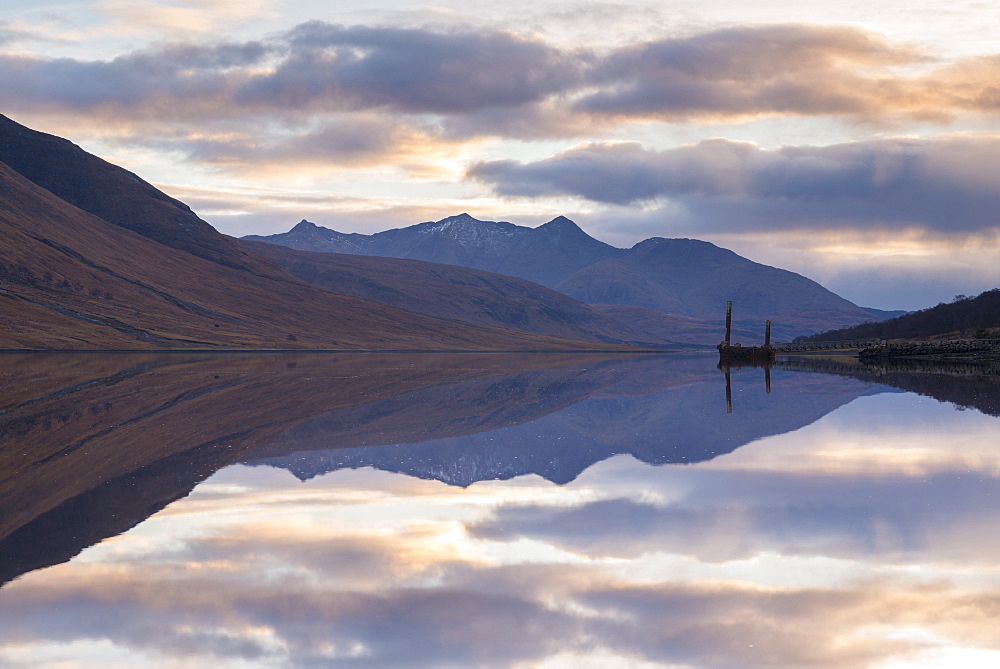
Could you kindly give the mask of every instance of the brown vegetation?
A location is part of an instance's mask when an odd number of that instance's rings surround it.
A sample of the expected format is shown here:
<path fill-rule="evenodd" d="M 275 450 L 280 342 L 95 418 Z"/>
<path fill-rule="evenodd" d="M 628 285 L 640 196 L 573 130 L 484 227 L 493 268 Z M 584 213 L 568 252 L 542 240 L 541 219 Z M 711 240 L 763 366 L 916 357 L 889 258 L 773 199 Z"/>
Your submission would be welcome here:
<path fill-rule="evenodd" d="M 594 348 L 592 344 L 500 329 L 446 322 L 387 307 L 382 304 L 323 290 L 291 277 L 265 259 L 245 253 L 244 268 L 223 264 L 158 242 L 76 208 L 0 163 L 0 308 L 0 349 L 111 349 L 201 347 L 371 349 L 553 350 Z"/>
<path fill-rule="evenodd" d="M 412 260 L 297 250 L 275 244 L 243 240 L 242 244 L 251 251 L 272 260 L 291 275 L 314 284 L 337 292 L 373 300 L 425 315 L 498 327 L 514 327 L 524 331 L 603 342 L 658 345 L 669 341 L 668 333 L 654 335 L 633 329 L 596 309 L 543 286 L 526 280 L 459 266 Z"/>

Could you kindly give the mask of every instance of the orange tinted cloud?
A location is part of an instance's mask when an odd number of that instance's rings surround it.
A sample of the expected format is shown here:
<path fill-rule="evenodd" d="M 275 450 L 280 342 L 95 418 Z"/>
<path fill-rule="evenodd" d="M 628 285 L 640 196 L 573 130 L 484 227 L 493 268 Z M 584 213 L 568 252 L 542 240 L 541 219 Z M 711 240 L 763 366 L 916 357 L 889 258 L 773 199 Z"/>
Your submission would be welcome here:
<path fill-rule="evenodd" d="M 0 91 L 12 112 L 84 114 L 97 124 L 140 124 L 137 136 L 163 129 L 220 124 L 248 127 L 255 134 L 308 136 L 329 116 L 356 113 L 392 118 L 377 144 L 396 141 L 391 125 L 430 125 L 439 137 L 531 138 L 583 136 L 638 121 L 741 121 L 764 116 L 830 116 L 856 121 L 884 123 L 918 119 L 944 122 L 967 113 L 996 113 L 999 99 L 994 84 L 1000 71 L 1000 55 L 938 65 L 931 54 L 858 28 L 789 25 L 730 28 L 692 36 L 626 45 L 600 52 L 560 46 L 494 29 L 440 31 L 381 27 L 346 27 L 313 21 L 267 40 L 173 44 L 127 53 L 107 62 L 0 55 Z M 183 132 L 174 143 L 183 150 Z"/>

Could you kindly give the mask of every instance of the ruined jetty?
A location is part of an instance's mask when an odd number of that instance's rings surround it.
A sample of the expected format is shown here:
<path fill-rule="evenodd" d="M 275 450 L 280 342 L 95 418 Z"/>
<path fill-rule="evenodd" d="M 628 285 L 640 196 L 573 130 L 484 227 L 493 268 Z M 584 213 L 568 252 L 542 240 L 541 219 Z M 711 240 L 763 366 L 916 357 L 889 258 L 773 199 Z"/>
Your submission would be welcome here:
<path fill-rule="evenodd" d="M 717 346 L 720 356 L 720 364 L 746 363 L 755 364 L 762 364 L 775 360 L 775 349 L 770 343 L 770 332 L 771 322 L 767 319 L 765 327 L 765 340 L 763 346 L 749 346 L 745 347 L 738 343 L 731 344 L 732 316 L 732 301 L 727 301 L 726 326 L 725 340 Z"/>

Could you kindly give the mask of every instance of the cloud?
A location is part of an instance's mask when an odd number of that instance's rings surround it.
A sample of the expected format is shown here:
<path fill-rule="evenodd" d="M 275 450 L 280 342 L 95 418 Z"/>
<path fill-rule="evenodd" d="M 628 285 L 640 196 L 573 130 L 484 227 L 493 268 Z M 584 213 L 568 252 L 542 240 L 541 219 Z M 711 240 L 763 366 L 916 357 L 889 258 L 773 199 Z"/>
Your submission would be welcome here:
<path fill-rule="evenodd" d="M 491 186 L 500 196 L 527 197 L 574 196 L 601 203 L 621 205 L 668 200 L 681 208 L 674 215 L 704 230 L 758 230 L 811 227 L 818 223 L 828 227 L 926 228 L 946 232 L 972 232 L 992 229 L 1000 223 L 1000 138 L 959 138 L 874 140 L 819 147 L 805 146 L 766 150 L 752 144 L 719 139 L 662 151 L 648 150 L 635 143 L 586 144 L 536 162 L 524 163 L 506 160 L 479 163 L 468 171 L 469 176 Z"/>
<path fill-rule="evenodd" d="M 291 187 L 324 174 L 324 188 L 337 192 L 413 193 L 411 189 L 346 179 L 385 165 L 395 177 L 437 180 L 437 200 L 451 199 L 425 218 L 437 218 L 483 204 L 504 218 L 546 205 L 552 215 L 581 206 L 580 199 L 600 203 L 618 218 L 656 219 L 654 227 L 638 223 L 644 234 L 663 234 L 665 226 L 693 234 L 817 227 L 978 231 L 990 228 L 995 205 L 996 138 L 890 140 L 766 151 L 753 145 L 721 140 L 665 151 L 647 150 L 636 144 L 591 143 L 530 163 L 488 161 L 477 164 L 467 173 L 488 187 L 462 182 L 463 167 L 486 156 L 538 149 L 507 141 L 626 137 L 630 124 L 740 122 L 762 117 L 817 117 L 890 124 L 921 119 L 990 118 L 1000 103 L 995 91 L 1000 57 L 992 56 L 941 64 L 930 53 L 857 28 L 798 25 L 749 26 L 600 48 L 581 48 L 491 28 L 402 28 L 338 25 L 314 21 L 252 41 L 199 40 L 155 45 L 103 61 L 0 53 L 0 93 L 7 114 L 99 149 L 127 147 L 156 155 L 154 171 L 177 159 L 241 178 L 278 178 Z M 220 2 L 183 5 L 225 16 L 230 4 Z M 519 198 L 500 209 L 494 194 Z M 290 212 L 289 222 L 315 214 Z"/>
<path fill-rule="evenodd" d="M 136 143 L 165 150 L 183 148 L 189 158 L 196 162 L 228 167 L 236 171 L 248 171 L 259 175 L 272 171 L 310 171 L 321 165 L 361 167 L 393 163 L 395 168 L 416 173 L 429 168 L 420 166 L 420 160 L 453 153 L 463 142 L 443 137 L 434 126 L 408 123 L 404 120 L 377 114 L 341 114 L 329 118 L 315 129 L 296 134 L 257 134 L 252 127 L 235 127 L 226 132 L 200 132 L 193 129 L 182 142 L 175 138 L 151 138 Z"/>
<path fill-rule="evenodd" d="M 4 21 L 0 21 L 0 47 L 4 46 L 10 43 L 34 37 L 31 34 L 13 26 L 10 22 Z"/>
<path fill-rule="evenodd" d="M 997 525 L 998 507 L 984 508 L 981 501 L 997 488 L 996 479 L 986 476 L 957 477 L 951 470 L 921 479 L 886 475 L 854 478 L 760 473 L 754 475 L 719 473 L 710 479 L 684 480 L 692 489 L 687 498 L 665 506 L 626 498 L 602 499 L 577 506 L 511 505 L 500 508 L 494 516 L 469 528 L 473 536 L 496 541 L 538 540 L 552 544 L 563 550 L 596 558 L 635 560 L 648 553 L 666 551 L 709 564 L 751 559 L 766 553 L 870 562 L 889 561 L 899 563 L 987 561 L 998 543 L 988 535 L 978 536 L 978 528 Z M 931 515 L 919 505 L 930 495 L 946 502 Z"/>
<path fill-rule="evenodd" d="M 351 581 L 359 566 L 392 564 L 392 541 L 362 545 L 344 536 L 323 555 L 319 542 L 305 540 L 299 557 L 292 539 L 272 552 L 264 542 L 243 538 L 212 543 L 204 562 L 159 564 L 136 561 L 86 565 L 73 578 L 65 568 L 5 589 L 0 618 L 0 659 L 32 658 L 32 643 L 73 644 L 89 639 L 105 639 L 128 659 L 141 658 L 161 664 L 251 661 L 258 664 L 304 666 L 511 666 L 520 662 L 538 664 L 564 653 L 585 656 L 598 651 L 616 660 L 613 666 L 634 666 L 640 662 L 681 663 L 705 667 L 807 666 L 831 669 L 863 665 L 927 651 L 922 641 L 891 632 L 917 628 L 940 641 L 995 648 L 996 590 L 966 590 L 954 584 L 902 578 L 861 579 L 840 587 L 802 586 L 770 589 L 723 577 L 692 584 L 668 577 L 647 583 L 593 564 L 520 564 L 487 568 L 446 561 L 426 566 L 423 582 L 401 579 L 393 570 L 355 585 Z M 76 663 L 95 659 L 77 652 Z"/>
<path fill-rule="evenodd" d="M 223 101 L 231 84 L 229 72 L 257 65 L 268 51 L 260 42 L 237 44 L 222 43 L 211 46 L 175 45 L 153 51 L 140 51 L 108 61 L 83 62 L 71 59 L 43 59 L 27 56 L 0 56 L 0 71 L 5 72 L 0 88 L 6 96 L 19 96 L 20 100 L 14 107 L 45 110 L 70 109 L 99 118 L 103 115 L 131 122 L 152 119 L 156 121 L 197 122 L 206 116 L 228 118 L 211 107 Z"/>
<path fill-rule="evenodd" d="M 591 114 L 675 119 L 708 115 L 717 117 L 771 114 L 775 113 L 805 115 L 865 115 L 896 111 L 920 112 L 920 104 L 934 102 L 920 81 L 889 74 L 888 67 L 918 63 L 924 58 L 914 48 L 889 42 L 880 36 L 857 28 L 798 25 L 780 25 L 729 28 L 684 38 L 669 39 L 627 46 L 615 51 L 595 67 L 589 78 L 601 88 L 576 102 L 577 110 Z"/>
<path fill-rule="evenodd" d="M 128 141 L 182 151 L 200 162 L 235 167 L 254 159 L 352 164 L 393 161 L 429 153 L 453 155 L 458 144 L 489 134 L 565 134 L 570 126 L 549 117 L 552 98 L 580 83 L 580 59 L 542 42 L 495 29 L 441 32 L 419 29 L 352 27 L 310 21 L 268 41 L 177 43 L 135 51 L 104 62 L 0 54 L 0 96 L 12 103 L 7 111 L 88 118 L 92 134 L 116 133 Z"/>
<path fill-rule="evenodd" d="M 579 54 L 567 54 L 536 39 L 529 39 L 498 30 L 433 32 L 427 30 L 338 26 L 315 21 L 299 25 L 286 36 L 290 55 L 274 72 L 251 83 L 240 92 L 241 100 L 292 100 L 301 105 L 323 100 L 327 105 L 367 109 L 385 107 L 408 113 L 458 114 L 483 109 L 510 108 L 536 102 L 574 86 L 580 79 Z"/>
<path fill-rule="evenodd" d="M 552 45 L 541 39 L 490 28 L 441 30 L 338 25 L 313 20 L 262 41 L 170 44 L 128 53 L 109 61 L 0 56 L 1 90 L 14 111 L 54 110 L 93 114 L 96 120 L 169 122 L 175 124 L 237 121 L 262 127 L 277 120 L 283 132 L 301 132 L 319 117 L 346 112 L 393 114 L 436 125 L 447 135 L 529 138 L 579 136 L 644 120 L 743 120 L 764 115 L 830 116 L 883 122 L 903 115 L 942 121 L 964 112 L 995 113 L 1000 102 L 993 84 L 1000 69 L 1000 56 L 967 60 L 926 71 L 928 55 L 860 29 L 793 25 L 735 28 L 596 51 Z"/>
<path fill-rule="evenodd" d="M 407 114 L 461 114 L 488 109 L 507 109 L 538 102 L 577 83 L 580 65 L 564 53 L 539 41 L 500 31 L 436 32 L 413 29 L 345 27 L 316 22 L 301 25 L 277 40 L 239 43 L 177 44 L 137 51 L 104 62 L 7 56 L 0 59 L 0 69 L 6 76 L 5 91 L 20 94 L 18 108 L 65 106 L 83 111 L 108 107 L 140 116 L 150 114 L 173 119 L 198 119 L 207 109 L 215 119 L 240 118 L 257 113 L 278 113 L 303 117 L 315 112 L 387 110 Z M 85 98 L 79 95 L 82 78 L 89 93 Z M 164 100 L 185 108 L 169 110 Z"/>

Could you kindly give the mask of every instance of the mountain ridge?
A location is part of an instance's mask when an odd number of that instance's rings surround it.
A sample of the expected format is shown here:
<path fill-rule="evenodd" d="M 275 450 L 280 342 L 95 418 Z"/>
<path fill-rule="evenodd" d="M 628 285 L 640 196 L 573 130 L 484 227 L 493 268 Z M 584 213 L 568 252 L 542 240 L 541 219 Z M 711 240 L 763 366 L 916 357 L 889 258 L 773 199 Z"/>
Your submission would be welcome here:
<path fill-rule="evenodd" d="M 459 265 L 524 279 L 552 288 L 566 276 L 598 260 L 617 255 L 623 251 L 591 237 L 566 217 L 558 217 L 536 228 L 516 225 L 512 223 L 479 220 L 466 213 L 366 235 L 358 233 L 342 233 L 303 220 L 288 232 L 265 236 L 248 234 L 241 239 L 281 244 L 295 249 L 400 258 Z M 550 242 L 573 237 L 577 244 L 567 249 Z M 545 248 L 544 257 L 531 252 L 537 247 Z M 471 245 L 472 240 L 484 240 L 478 245 Z"/>
<path fill-rule="evenodd" d="M 786 339 L 887 317 L 890 313 L 857 306 L 806 277 L 790 271 L 758 263 L 703 239 L 652 237 L 641 241 L 626 250 L 596 240 L 563 215 L 533 229 L 506 222 L 481 221 L 465 213 L 435 221 L 370 234 L 340 233 L 304 220 L 287 232 L 267 236 L 253 235 L 242 238 L 286 246 L 296 249 L 421 260 L 476 268 L 534 281 L 591 306 L 608 307 L 632 307 L 695 320 L 717 327 L 728 299 L 735 303 L 737 318 L 754 331 L 763 332 L 764 320 L 772 320 L 775 334 Z M 648 316 L 620 308 L 613 316 L 633 330 L 664 333 L 662 325 L 650 330 Z M 684 330 L 666 338 L 679 343 L 713 345 L 716 341 L 694 340 L 694 330 Z M 715 338 L 721 340 L 721 329 Z"/>
<path fill-rule="evenodd" d="M 266 271 L 231 239 L 218 233 L 211 225 L 201 219 L 185 204 L 167 195 L 133 173 L 89 153 L 67 139 L 30 129 L 0 114 L 0 160 L 23 177 L 65 201 L 112 224 L 166 245 L 236 269 Z"/>
<path fill-rule="evenodd" d="M 492 326 L 443 320 L 392 307 L 384 303 L 329 291 L 288 275 L 270 260 L 245 250 L 238 241 L 219 233 L 183 205 L 127 171 L 87 153 L 69 141 L 28 129 L 4 117 L 0 118 L 0 153 L 40 181 L 34 181 L 0 160 L 0 349 L 72 349 L 199 348 L 401 350 L 594 350 L 593 342 Z M 613 344 L 602 344 L 600 349 L 620 348 Z"/>

